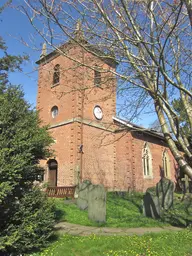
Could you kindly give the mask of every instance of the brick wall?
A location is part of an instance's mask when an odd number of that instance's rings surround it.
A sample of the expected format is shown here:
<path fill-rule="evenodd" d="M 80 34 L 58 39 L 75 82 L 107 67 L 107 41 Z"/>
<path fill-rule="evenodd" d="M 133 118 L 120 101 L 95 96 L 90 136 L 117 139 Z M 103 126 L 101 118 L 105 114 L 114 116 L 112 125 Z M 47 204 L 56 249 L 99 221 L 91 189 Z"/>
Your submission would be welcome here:
<path fill-rule="evenodd" d="M 117 168 L 116 172 L 119 178 L 117 179 L 119 184 L 118 187 L 122 189 L 126 189 L 126 188 L 138 191 L 145 191 L 148 187 L 152 187 L 159 181 L 162 176 L 160 170 L 164 164 L 162 159 L 164 150 L 167 149 L 169 156 L 169 161 L 171 174 L 170 178 L 175 182 L 177 181 L 175 177 L 176 171 L 175 169 L 176 163 L 170 151 L 167 147 L 165 143 L 159 139 L 153 137 L 144 133 L 132 132 L 124 133 L 126 132 L 122 132 L 117 135 L 118 139 L 116 143 L 117 145 L 117 152 L 116 150 L 117 158 Z M 152 157 L 152 178 L 150 177 L 144 176 L 143 166 L 142 159 L 142 150 L 144 146 L 145 142 L 148 142 Z"/>
<path fill-rule="evenodd" d="M 82 167 L 83 173 L 83 180 L 89 179 L 95 184 L 104 184 L 105 187 L 109 189 L 114 188 L 114 172 L 115 154 L 114 133 L 103 130 L 95 127 L 86 126 L 83 127 L 83 146 L 84 144 L 83 151 L 83 163 Z"/>

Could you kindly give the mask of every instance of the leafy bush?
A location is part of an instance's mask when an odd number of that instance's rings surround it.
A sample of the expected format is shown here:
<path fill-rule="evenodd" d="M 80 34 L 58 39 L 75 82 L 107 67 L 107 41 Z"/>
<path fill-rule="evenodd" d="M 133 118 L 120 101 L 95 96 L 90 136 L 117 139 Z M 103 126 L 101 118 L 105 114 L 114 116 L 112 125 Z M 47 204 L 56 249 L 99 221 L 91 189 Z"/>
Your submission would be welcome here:
<path fill-rule="evenodd" d="M 15 214 L 11 216 L 0 237 L 0 250 L 8 253 L 12 255 L 17 255 L 21 253 L 42 247 L 46 244 L 48 239 L 52 233 L 54 222 L 55 215 L 55 211 L 54 204 L 49 200 L 47 200 L 46 195 L 41 192 L 38 187 L 34 187 L 34 188 L 24 194 L 24 196 L 19 200 L 15 206 Z"/>
<path fill-rule="evenodd" d="M 0 84 L 0 232 L 0 253 L 6 254 L 17 255 L 22 252 L 43 246 L 47 238 L 51 235 L 51 231 L 53 227 L 54 217 L 54 211 L 53 207 L 42 192 L 38 188 L 34 188 L 34 182 L 38 177 L 42 175 L 43 170 L 39 166 L 39 160 L 50 156 L 49 146 L 52 140 L 48 133 L 47 127 L 41 127 L 37 112 L 31 109 L 29 104 L 24 100 L 23 93 L 19 88 Z"/>

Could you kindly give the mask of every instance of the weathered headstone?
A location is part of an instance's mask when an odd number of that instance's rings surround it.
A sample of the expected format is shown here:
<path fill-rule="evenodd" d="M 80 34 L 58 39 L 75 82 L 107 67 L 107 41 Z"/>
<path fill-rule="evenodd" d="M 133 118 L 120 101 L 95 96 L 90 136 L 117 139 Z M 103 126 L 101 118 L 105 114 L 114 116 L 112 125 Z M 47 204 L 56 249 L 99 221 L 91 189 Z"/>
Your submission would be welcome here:
<path fill-rule="evenodd" d="M 103 185 L 91 185 L 89 186 L 88 201 L 88 216 L 90 220 L 101 223 L 105 223 L 106 221 L 106 193 L 105 189 Z"/>
<path fill-rule="evenodd" d="M 159 199 L 157 195 L 156 194 L 156 187 L 152 187 L 152 188 L 147 189 L 146 193 L 143 198 L 143 213 L 146 217 L 150 217 L 155 219 L 160 218 L 160 210 L 161 212 L 160 206 Z"/>
<path fill-rule="evenodd" d="M 170 209 L 173 205 L 173 201 L 174 191 L 175 187 L 173 182 L 170 180 L 166 178 L 163 178 L 157 183 L 156 188 L 156 192 L 159 199 L 160 205 L 164 210 L 166 210 Z"/>
<path fill-rule="evenodd" d="M 184 183 L 184 193 L 188 193 L 190 192 L 189 189 L 190 191 L 189 187 L 190 189 L 189 182 L 189 178 L 186 174 L 185 177 L 181 179 Z"/>
<path fill-rule="evenodd" d="M 91 184 L 92 183 L 88 180 L 86 180 L 84 181 L 78 185 L 76 189 L 75 196 L 77 199 L 76 203 L 79 209 L 84 210 L 86 210 L 88 206 L 88 195 L 89 187 Z"/>
<path fill-rule="evenodd" d="M 143 198 L 143 214 L 148 217 L 157 218 L 161 217 L 163 213 L 164 210 L 167 210 L 171 208 L 173 204 L 174 190 L 175 187 L 173 182 L 170 180 L 166 178 L 162 178 L 156 185 L 156 187 L 148 188 Z"/>

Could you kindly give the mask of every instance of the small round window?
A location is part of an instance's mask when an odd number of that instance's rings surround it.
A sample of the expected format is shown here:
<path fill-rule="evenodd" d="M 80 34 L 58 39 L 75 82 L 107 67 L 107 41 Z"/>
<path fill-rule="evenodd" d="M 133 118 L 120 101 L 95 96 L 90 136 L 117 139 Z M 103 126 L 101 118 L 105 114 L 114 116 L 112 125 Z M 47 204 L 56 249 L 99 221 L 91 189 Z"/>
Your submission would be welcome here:
<path fill-rule="evenodd" d="M 56 106 L 52 107 L 51 112 L 52 118 L 55 118 L 58 114 L 58 108 L 59 107 Z"/>

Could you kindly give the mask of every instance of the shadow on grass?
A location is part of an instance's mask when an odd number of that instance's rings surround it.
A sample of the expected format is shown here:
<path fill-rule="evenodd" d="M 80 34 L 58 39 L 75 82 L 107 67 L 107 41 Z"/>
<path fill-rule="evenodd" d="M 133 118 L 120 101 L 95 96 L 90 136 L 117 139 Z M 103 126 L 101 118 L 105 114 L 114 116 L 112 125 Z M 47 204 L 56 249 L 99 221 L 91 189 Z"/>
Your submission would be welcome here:
<path fill-rule="evenodd" d="M 173 207 L 169 211 L 164 211 L 162 215 L 158 220 L 150 218 L 144 217 L 142 213 L 143 211 L 142 206 L 143 194 L 139 193 L 117 192 L 109 192 L 108 195 L 108 201 L 114 204 L 115 202 L 116 207 L 112 209 L 114 212 L 107 214 L 113 216 L 113 222 L 119 221 L 124 222 L 134 223 L 135 226 L 139 225 L 142 226 L 153 225 L 153 223 L 159 224 L 160 226 L 165 225 L 170 225 L 180 227 L 187 227 L 192 225 L 192 195 L 188 195 L 185 200 L 181 200 L 175 193 L 174 203 Z M 124 212 L 118 207 L 123 207 L 129 210 Z"/>
<path fill-rule="evenodd" d="M 120 198 L 126 200 L 131 203 L 135 206 L 136 206 L 136 207 L 141 214 L 142 212 L 143 211 L 141 202 L 143 198 L 143 194 L 139 193 L 135 193 L 123 192 L 110 192 L 111 196 L 109 196 L 113 199 L 117 199 Z"/>
<path fill-rule="evenodd" d="M 192 215 L 191 200 L 189 199 L 182 202 L 179 197 L 174 200 L 173 208 L 163 214 L 162 218 L 157 220 L 152 218 L 145 217 L 142 213 L 142 206 L 143 194 L 139 193 L 131 192 L 133 193 L 125 192 L 107 192 L 107 222 L 104 224 L 100 224 L 93 222 L 88 219 L 88 212 L 79 210 L 75 204 L 74 200 L 67 200 L 55 199 L 56 208 L 55 212 L 56 222 L 65 221 L 72 223 L 87 226 L 91 226 L 100 227 L 104 226 L 109 227 L 125 227 L 129 228 L 134 227 L 149 227 L 169 225 L 181 227 L 186 227 L 192 223 Z"/>
<path fill-rule="evenodd" d="M 128 198 L 127 200 L 131 203 L 136 206 L 139 212 L 142 213 L 143 211 L 141 203 L 140 204 L 137 202 L 132 198 Z"/>
<path fill-rule="evenodd" d="M 183 227 L 187 227 L 192 225 L 192 195 L 190 194 L 185 195 L 184 197 L 179 194 L 175 194 L 174 199 L 173 207 L 169 210 L 164 212 L 162 219 L 167 222 L 174 226 Z"/>
<path fill-rule="evenodd" d="M 56 222 L 58 222 L 62 220 L 63 222 L 64 217 L 65 219 L 66 213 L 62 210 L 57 208 L 55 211 L 55 218 Z"/>

